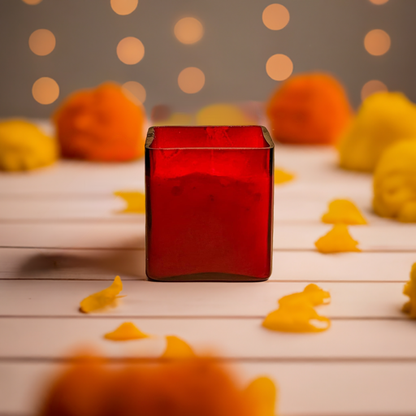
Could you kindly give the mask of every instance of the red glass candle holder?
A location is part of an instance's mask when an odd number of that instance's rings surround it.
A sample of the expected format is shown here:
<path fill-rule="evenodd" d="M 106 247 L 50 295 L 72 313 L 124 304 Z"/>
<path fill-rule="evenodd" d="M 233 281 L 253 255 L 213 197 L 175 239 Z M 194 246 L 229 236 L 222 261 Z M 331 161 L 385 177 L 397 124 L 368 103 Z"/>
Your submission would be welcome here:
<path fill-rule="evenodd" d="M 146 177 L 146 272 L 149 279 L 163 281 L 258 281 L 267 280 L 271 273 L 272 256 L 274 145 L 266 128 L 258 126 L 213 126 L 209 127 L 151 127 L 148 132 L 145 149 Z"/>

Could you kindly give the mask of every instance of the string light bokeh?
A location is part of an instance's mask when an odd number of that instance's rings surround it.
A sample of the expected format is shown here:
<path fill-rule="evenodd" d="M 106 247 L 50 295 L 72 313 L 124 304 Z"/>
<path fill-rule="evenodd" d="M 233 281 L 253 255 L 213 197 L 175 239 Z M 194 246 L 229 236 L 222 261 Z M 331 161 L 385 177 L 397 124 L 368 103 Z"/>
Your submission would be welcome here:
<path fill-rule="evenodd" d="M 179 111 L 191 111 L 216 102 L 265 101 L 279 84 L 293 74 L 318 70 L 332 73 L 345 84 L 354 106 L 375 90 L 403 90 L 411 99 L 416 100 L 415 61 L 410 52 L 416 45 L 413 34 L 412 12 L 416 12 L 416 2 L 377 0 L 364 0 L 360 2 L 323 0 L 292 2 L 288 0 L 249 2 L 211 0 L 210 4 L 173 4 L 157 0 L 150 4 L 136 0 L 64 0 L 58 4 L 50 0 L 18 0 L 11 2 L 0 2 L 0 19 L 3 43 L 18 54 L 9 52 L 0 71 L 0 86 L 6 98 L 0 105 L 2 116 L 18 115 L 23 107 L 28 116 L 47 116 L 63 98 L 76 89 L 92 87 L 109 80 L 120 83 L 137 103 L 143 103 L 149 113 L 155 105 L 165 104 Z M 16 27 L 9 15 L 22 22 L 32 22 Z M 37 83 L 41 79 L 52 79 L 56 85 Z M 40 88 L 43 84 L 48 92 L 41 98 Z"/>

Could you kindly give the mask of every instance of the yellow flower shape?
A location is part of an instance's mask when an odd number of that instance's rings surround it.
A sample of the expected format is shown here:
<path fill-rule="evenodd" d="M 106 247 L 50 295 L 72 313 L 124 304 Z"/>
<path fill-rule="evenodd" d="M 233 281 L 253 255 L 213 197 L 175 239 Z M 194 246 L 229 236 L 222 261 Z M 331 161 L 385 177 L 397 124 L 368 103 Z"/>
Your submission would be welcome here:
<path fill-rule="evenodd" d="M 282 169 L 276 168 L 274 171 L 274 184 L 277 185 L 292 181 L 295 177 L 295 175 L 286 171 Z"/>
<path fill-rule="evenodd" d="M 46 135 L 34 124 L 24 120 L 15 119 L 0 122 L 0 170 L 11 171 L 21 171 L 34 169 L 49 165 L 55 162 L 58 156 L 58 151 L 56 141 Z"/>
<path fill-rule="evenodd" d="M 104 335 L 104 338 L 115 341 L 122 341 L 142 339 L 151 337 L 149 335 L 144 333 L 139 329 L 131 322 L 124 322 L 115 330 Z"/>
<path fill-rule="evenodd" d="M 309 284 L 302 292 L 294 293 L 280 298 L 278 302 L 279 308 L 267 315 L 262 324 L 263 327 L 271 330 L 283 332 L 297 332 L 301 333 L 310 332 L 321 332 L 329 329 L 331 323 L 329 318 L 321 316 L 315 311 L 314 306 L 330 303 L 330 294 L 317 286 L 316 284 Z"/>
<path fill-rule="evenodd" d="M 304 303 L 280 306 L 278 309 L 268 314 L 262 324 L 265 328 L 277 331 L 286 332 L 321 332 L 330 328 L 330 319 L 319 315 L 310 304 Z"/>
<path fill-rule="evenodd" d="M 357 247 L 358 242 L 353 239 L 349 233 L 347 225 L 343 224 L 335 224 L 331 230 L 327 234 L 320 238 L 314 243 L 318 251 L 325 254 L 333 253 L 346 252 L 358 252 L 362 251 Z"/>
<path fill-rule="evenodd" d="M 416 319 L 416 263 L 414 263 L 411 270 L 410 279 L 406 284 L 403 291 L 404 294 L 409 297 L 409 301 L 403 305 L 402 311 L 408 314 L 411 319 Z"/>
<path fill-rule="evenodd" d="M 99 292 L 93 294 L 82 300 L 80 304 L 80 308 L 82 312 L 87 313 L 92 312 L 96 310 L 101 309 L 112 304 L 116 299 L 121 291 L 123 287 L 122 282 L 119 276 L 116 276 L 111 286 Z"/>
<path fill-rule="evenodd" d="M 301 303 L 305 304 L 309 304 L 312 306 L 317 306 L 330 303 L 330 293 L 320 288 L 315 284 L 309 284 L 302 292 L 290 294 L 283 297 L 279 299 L 278 304 L 281 306 L 292 305 L 296 305 Z"/>
<path fill-rule="evenodd" d="M 416 105 L 412 104 L 402 93 L 395 93 L 381 92 L 369 96 L 363 103 L 355 119 L 346 135 L 341 141 L 339 146 L 340 166 L 347 169 L 360 171 L 373 172 L 379 159 L 386 148 L 393 143 L 399 140 L 416 138 Z"/>
<path fill-rule="evenodd" d="M 160 358 L 167 359 L 180 359 L 187 358 L 196 356 L 193 350 L 184 340 L 176 336 L 170 335 L 166 337 L 166 347 L 164 352 Z"/>
<path fill-rule="evenodd" d="M 387 217 L 396 219 L 402 222 L 416 222 L 416 140 L 409 140 L 396 143 L 386 150 L 377 166 L 373 180 L 373 207 L 375 212 L 382 217 Z"/>
<path fill-rule="evenodd" d="M 263 376 L 255 379 L 248 385 L 244 391 L 246 398 L 253 403 L 253 408 L 257 410 L 253 416 L 274 416 L 277 399 L 277 389 L 273 381 L 269 377 Z"/>
<path fill-rule="evenodd" d="M 124 210 L 123 210 L 118 213 L 132 213 L 145 214 L 145 194 L 137 191 L 115 191 L 114 195 L 121 198 L 126 202 L 126 206 Z"/>
<path fill-rule="evenodd" d="M 337 199 L 329 202 L 328 212 L 323 215 L 321 220 L 325 223 L 332 224 L 336 224 L 359 225 L 363 225 L 368 224 L 366 220 L 354 203 L 348 200 L 342 199 Z"/>

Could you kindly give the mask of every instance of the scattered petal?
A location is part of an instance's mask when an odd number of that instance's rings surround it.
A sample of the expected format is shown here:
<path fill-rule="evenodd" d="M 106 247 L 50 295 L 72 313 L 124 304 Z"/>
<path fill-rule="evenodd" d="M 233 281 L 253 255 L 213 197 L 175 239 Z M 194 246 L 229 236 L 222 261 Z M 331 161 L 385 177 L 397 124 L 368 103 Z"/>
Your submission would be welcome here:
<path fill-rule="evenodd" d="M 259 377 L 252 381 L 246 388 L 244 393 L 248 400 L 252 402 L 256 411 L 255 416 L 274 416 L 277 399 L 277 389 L 274 382 L 268 377 L 262 376 L 264 377 Z"/>
<path fill-rule="evenodd" d="M 358 242 L 353 239 L 349 233 L 347 225 L 343 224 L 335 224 L 331 230 L 327 234 L 320 238 L 314 243 L 316 247 L 319 252 L 327 254 L 329 253 L 348 252 L 358 252 L 362 251 L 358 247 Z"/>
<path fill-rule="evenodd" d="M 143 193 L 135 191 L 118 191 L 113 193 L 114 195 L 122 198 L 127 204 L 126 208 L 118 213 L 134 213 L 145 214 L 145 196 Z"/>
<path fill-rule="evenodd" d="M 322 222 L 330 224 L 336 224 L 359 225 L 363 225 L 368 224 L 366 220 L 354 203 L 348 200 L 342 199 L 338 199 L 330 202 L 329 205 L 328 212 L 322 216 Z"/>
<path fill-rule="evenodd" d="M 286 171 L 282 169 L 276 168 L 274 171 L 274 184 L 276 185 L 281 184 L 292 181 L 295 177 L 295 175 Z"/>
<path fill-rule="evenodd" d="M 301 303 L 305 304 L 309 304 L 312 306 L 316 306 L 324 304 L 328 304 L 330 301 L 330 293 L 320 288 L 315 284 L 309 284 L 304 290 L 303 292 L 291 294 L 283 297 L 278 301 L 279 306 L 296 305 Z"/>
<path fill-rule="evenodd" d="M 87 313 L 103 308 L 111 304 L 116 300 L 117 296 L 121 291 L 123 287 L 122 282 L 118 275 L 114 280 L 111 286 L 99 292 L 93 294 L 82 300 L 80 304 L 80 308 L 82 312 Z"/>
<path fill-rule="evenodd" d="M 147 338 L 151 337 L 149 335 L 144 333 L 140 330 L 131 322 L 124 322 L 115 330 L 104 335 L 104 338 L 115 341 L 119 341 L 134 340 Z"/>
<path fill-rule="evenodd" d="M 183 340 L 176 336 L 166 336 L 166 348 L 164 352 L 161 357 L 167 359 L 178 359 L 192 357 L 196 356 L 193 349 Z"/>
<path fill-rule="evenodd" d="M 416 263 L 414 263 L 411 270 L 409 282 L 406 283 L 403 292 L 403 294 L 409 297 L 410 300 L 403 305 L 402 311 L 408 314 L 411 319 L 416 319 Z"/>
<path fill-rule="evenodd" d="M 330 319 L 319 315 L 309 303 L 300 303 L 298 304 L 281 306 L 276 310 L 268 314 L 262 324 L 266 328 L 272 330 L 284 332 L 298 332 L 302 333 L 307 332 L 321 332 L 330 328 Z"/>

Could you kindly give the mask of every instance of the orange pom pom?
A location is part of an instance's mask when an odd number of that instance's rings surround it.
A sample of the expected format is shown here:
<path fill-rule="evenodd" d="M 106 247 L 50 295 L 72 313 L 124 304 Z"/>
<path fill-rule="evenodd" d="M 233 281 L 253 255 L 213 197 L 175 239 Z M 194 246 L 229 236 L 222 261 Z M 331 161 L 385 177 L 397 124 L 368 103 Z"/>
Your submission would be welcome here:
<path fill-rule="evenodd" d="M 278 142 L 291 144 L 331 144 L 337 142 L 351 120 L 352 116 L 352 111 L 347 96 L 343 87 L 336 79 L 329 75 L 317 73 L 294 76 L 285 81 L 282 85 L 272 96 L 267 105 L 267 115 L 270 121 L 272 137 Z"/>
<path fill-rule="evenodd" d="M 128 99 L 119 85 L 112 83 L 105 83 L 94 89 L 78 91 L 68 97 L 55 114 L 53 118 L 56 125 L 58 139 L 61 147 L 61 154 L 65 157 L 107 162 L 127 161 L 143 156 L 145 136 L 143 132 L 145 117 L 143 109 Z"/>
<path fill-rule="evenodd" d="M 226 368 L 219 360 L 197 357 L 154 366 L 129 364 L 121 368 L 110 368 L 98 357 L 87 357 L 78 360 L 57 379 L 51 387 L 37 416 L 182 416 L 186 415 L 213 416 L 235 415 L 242 416 L 270 416 L 274 414 L 277 391 L 272 380 L 263 377 L 252 382 L 247 389 L 242 389 Z"/>

